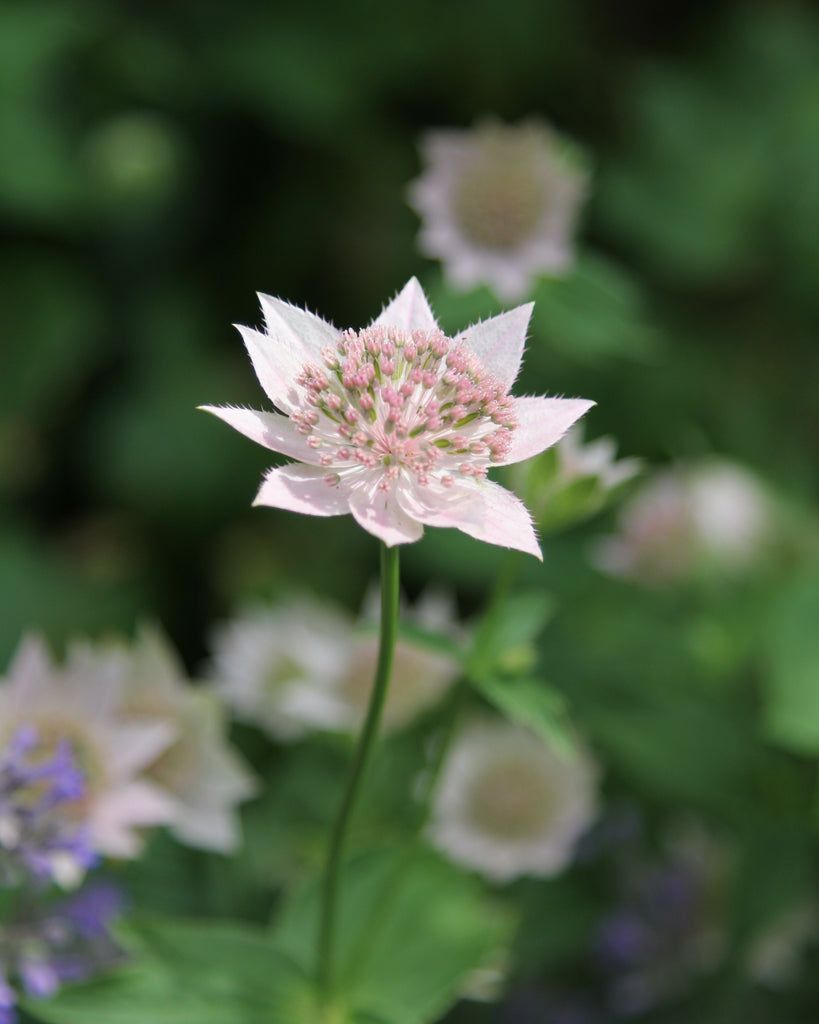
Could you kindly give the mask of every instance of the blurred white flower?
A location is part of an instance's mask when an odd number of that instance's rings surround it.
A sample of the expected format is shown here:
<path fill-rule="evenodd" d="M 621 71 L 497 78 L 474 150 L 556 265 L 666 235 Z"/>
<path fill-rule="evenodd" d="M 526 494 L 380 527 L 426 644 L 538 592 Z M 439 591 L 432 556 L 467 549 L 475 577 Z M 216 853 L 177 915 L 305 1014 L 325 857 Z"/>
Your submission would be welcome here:
<path fill-rule="evenodd" d="M 774 508 L 771 496 L 762 482 L 749 471 L 727 460 L 709 458 L 657 472 L 622 508 L 617 535 L 601 539 L 592 553 L 593 561 L 603 571 L 649 584 L 677 583 L 708 567 L 729 574 L 740 574 L 761 560 L 773 537 Z"/>
<path fill-rule="evenodd" d="M 346 663 L 354 619 L 343 610 L 326 605 L 306 596 L 295 596 L 282 603 L 254 606 L 215 628 L 211 637 L 212 661 L 208 671 L 215 690 L 239 720 L 260 727 L 275 739 L 292 740 L 301 737 L 312 725 L 314 702 L 322 708 L 327 680 L 335 679 Z"/>
<path fill-rule="evenodd" d="M 489 120 L 473 128 L 428 131 L 420 143 L 426 169 L 410 186 L 409 201 L 423 220 L 418 246 L 425 255 L 440 259 L 453 286 L 466 289 L 485 283 L 503 300 L 516 300 L 529 294 L 534 276 L 565 272 L 573 260 L 573 231 L 579 208 L 588 190 L 587 173 L 571 146 L 542 121 L 529 120 L 513 126 Z"/>
<path fill-rule="evenodd" d="M 214 693 L 191 685 L 177 656 L 157 630 L 143 628 L 135 644 L 118 648 L 126 663 L 125 681 L 118 704 L 118 712 L 127 721 L 171 723 L 175 733 L 175 740 L 147 769 L 147 774 L 176 799 L 175 813 L 169 827 L 178 840 L 192 846 L 227 853 L 235 851 L 242 841 L 236 805 L 256 793 L 257 787 L 247 767 L 227 741 L 224 708 Z"/>
<path fill-rule="evenodd" d="M 119 658 L 72 658 L 64 669 L 57 668 L 41 639 L 30 637 L 22 641 L 5 678 L 0 681 L 0 746 L 5 746 L 19 728 L 34 727 L 44 759 L 52 754 L 60 740 L 67 740 L 87 785 L 84 797 L 72 805 L 88 826 L 93 848 L 101 854 L 123 858 L 137 857 L 142 845 L 139 828 L 171 822 L 176 812 L 176 802 L 162 787 L 144 777 L 146 769 L 169 748 L 176 738 L 176 727 L 169 721 L 124 722 L 119 716 L 115 702 L 121 690 L 122 668 Z"/>
<path fill-rule="evenodd" d="M 495 881 L 504 883 L 520 875 L 552 876 L 570 862 L 576 842 L 596 816 L 598 770 L 589 755 L 578 746 L 571 755 L 556 752 L 528 729 L 502 720 L 475 720 L 463 726 L 452 742 L 436 792 L 428 836 L 431 842 L 456 862 L 475 869 Z"/>
<path fill-rule="evenodd" d="M 378 650 L 378 636 L 371 627 L 357 623 L 346 611 L 302 597 L 280 604 L 256 607 L 214 630 L 213 659 L 210 671 L 216 690 L 241 720 L 258 725 L 276 739 L 293 740 L 310 730 L 355 731 L 363 720 L 372 685 Z M 438 701 L 460 672 L 457 658 L 421 642 L 400 637 L 395 648 L 392 677 L 382 720 L 386 729 L 401 728 Z M 455 627 L 453 606 L 436 595 L 428 595 L 406 614 L 406 621 L 422 628 L 451 635 Z"/>

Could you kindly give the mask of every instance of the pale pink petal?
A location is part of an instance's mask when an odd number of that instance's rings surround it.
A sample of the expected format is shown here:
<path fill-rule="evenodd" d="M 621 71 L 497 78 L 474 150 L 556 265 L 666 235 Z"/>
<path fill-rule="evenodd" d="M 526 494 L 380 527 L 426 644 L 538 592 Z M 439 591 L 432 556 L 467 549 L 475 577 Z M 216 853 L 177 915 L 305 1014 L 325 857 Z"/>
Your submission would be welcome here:
<path fill-rule="evenodd" d="M 297 431 L 292 422 L 286 416 L 249 409 L 234 407 L 199 406 L 201 410 L 212 413 L 255 442 L 271 450 L 312 465 L 319 465 L 318 453 L 307 444 L 307 439 Z"/>
<path fill-rule="evenodd" d="M 366 530 L 380 539 L 389 547 L 419 540 L 423 534 L 423 526 L 411 517 L 401 508 L 392 492 L 382 492 L 377 489 L 377 484 L 360 486 L 350 494 L 349 503 L 350 510 L 358 523 Z"/>
<path fill-rule="evenodd" d="M 510 464 L 522 461 L 538 454 L 560 440 L 572 424 L 597 403 L 588 400 L 536 397 L 515 398 L 514 411 L 518 425 L 512 432 L 511 446 L 508 455 L 500 464 Z"/>
<path fill-rule="evenodd" d="M 459 336 L 478 357 L 486 370 L 504 384 L 508 391 L 518 374 L 522 357 L 526 335 L 534 304 L 528 303 L 466 329 Z"/>
<path fill-rule="evenodd" d="M 294 381 L 306 361 L 301 352 L 294 352 L 291 346 L 248 327 L 235 325 L 241 334 L 258 380 L 273 404 L 287 412 L 291 409 L 297 396 L 294 386 Z"/>
<path fill-rule="evenodd" d="M 293 465 L 270 469 L 253 503 L 322 517 L 349 514 L 349 490 L 343 482 L 333 484 L 326 481 L 327 471 L 317 467 Z"/>
<path fill-rule="evenodd" d="M 322 349 L 328 346 L 335 346 L 338 339 L 338 332 L 333 326 L 314 314 L 290 304 L 282 300 L 259 293 L 259 297 L 266 323 L 268 335 L 274 342 L 285 345 L 301 358 L 301 362 L 320 360 Z"/>
<path fill-rule="evenodd" d="M 112 778 L 126 778 L 153 764 L 177 738 L 179 730 L 169 721 L 158 720 L 149 722 L 120 724 L 111 736 L 106 763 Z"/>
<path fill-rule="evenodd" d="M 139 854 L 143 845 L 142 839 L 135 830 L 135 826 L 153 826 L 173 822 L 178 805 L 164 790 L 148 781 L 135 781 L 105 793 L 93 806 L 89 823 L 95 849 L 108 856 L 120 858 L 133 858 Z"/>
<path fill-rule="evenodd" d="M 424 293 L 417 279 L 413 277 L 393 300 L 387 305 L 379 316 L 373 321 L 374 325 L 399 328 L 407 332 L 418 330 L 427 332 L 436 328 L 437 324 Z"/>
<path fill-rule="evenodd" d="M 8 670 L 8 680 L 21 688 L 34 687 L 39 689 L 43 680 L 50 680 L 52 674 L 55 670 L 52 658 L 43 638 L 38 635 L 30 634 L 23 637 L 13 657 Z"/>
<path fill-rule="evenodd" d="M 401 502 L 408 515 L 426 525 L 458 529 L 476 539 L 529 553 L 542 560 L 540 549 L 532 524 L 531 516 L 523 503 L 513 493 L 489 480 L 458 479 L 448 488 L 427 485 L 404 489 L 401 494 Z"/>

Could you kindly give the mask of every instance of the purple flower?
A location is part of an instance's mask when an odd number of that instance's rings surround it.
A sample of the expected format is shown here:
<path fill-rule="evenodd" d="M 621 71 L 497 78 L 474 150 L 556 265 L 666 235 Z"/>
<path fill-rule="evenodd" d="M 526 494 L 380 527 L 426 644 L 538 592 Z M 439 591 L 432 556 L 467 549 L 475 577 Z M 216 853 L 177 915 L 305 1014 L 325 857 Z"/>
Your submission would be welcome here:
<path fill-rule="evenodd" d="M 32 754 L 41 742 L 37 729 L 25 724 L 15 732 L 4 754 L 0 755 L 0 878 L 14 884 L 28 879 L 38 883 L 54 882 L 64 887 L 75 886 L 96 860 L 86 829 L 71 813 L 73 804 L 85 795 L 85 782 L 68 742 L 61 739 L 50 758 L 37 760 Z"/>
<path fill-rule="evenodd" d="M 29 907 L 28 912 L 0 925 L 0 1024 L 16 1022 L 13 1009 L 16 1003 L 15 985 L 32 999 L 49 998 L 57 992 L 62 984 L 85 980 L 121 961 L 124 955 L 110 935 L 109 928 L 123 906 L 123 895 L 112 883 L 100 881 L 57 903 Z"/>

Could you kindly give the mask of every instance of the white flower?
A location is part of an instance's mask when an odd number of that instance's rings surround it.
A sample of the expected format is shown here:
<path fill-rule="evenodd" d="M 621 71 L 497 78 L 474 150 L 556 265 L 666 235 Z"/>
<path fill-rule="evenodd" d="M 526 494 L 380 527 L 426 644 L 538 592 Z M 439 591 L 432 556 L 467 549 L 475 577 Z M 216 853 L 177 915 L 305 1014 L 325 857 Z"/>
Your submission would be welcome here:
<path fill-rule="evenodd" d="M 208 672 L 215 690 L 241 721 L 259 726 L 275 739 L 290 740 L 300 738 L 313 723 L 316 703 L 323 712 L 325 706 L 327 681 L 336 678 L 346 663 L 354 621 L 346 612 L 304 596 L 297 596 L 275 605 L 256 605 L 215 628 L 211 638 L 212 662 Z"/>
<path fill-rule="evenodd" d="M 621 509 L 618 534 L 601 540 L 593 552 L 594 563 L 605 572 L 651 584 L 678 582 L 708 567 L 730 574 L 741 573 L 759 561 L 772 539 L 774 510 L 770 494 L 754 475 L 740 466 L 722 459 L 705 459 L 657 472 Z"/>
<path fill-rule="evenodd" d="M 171 723 L 176 739 L 147 769 L 147 774 L 175 798 L 176 806 L 170 830 L 180 841 L 192 846 L 230 854 L 240 846 L 241 834 L 236 805 L 254 794 L 257 787 L 248 769 L 226 740 L 226 723 L 221 703 L 215 695 L 190 684 L 176 655 L 158 631 L 144 628 L 133 646 L 118 648 L 126 664 L 125 682 L 116 708 L 124 720 Z"/>
<path fill-rule="evenodd" d="M 0 746 L 6 744 L 19 727 L 34 726 L 46 758 L 61 739 L 67 739 L 87 785 L 86 795 L 75 804 L 89 828 L 92 844 L 97 853 L 127 859 L 139 854 L 142 844 L 138 829 L 170 822 L 175 814 L 175 802 L 165 790 L 144 777 L 145 769 L 169 748 L 176 735 L 171 722 L 123 722 L 118 716 L 115 702 L 121 686 L 120 666 L 117 659 L 96 659 L 92 666 L 83 658 L 71 659 L 65 669 L 57 669 L 42 641 L 31 636 L 21 643 L 4 680 L 0 680 Z"/>
<path fill-rule="evenodd" d="M 302 736 L 307 730 L 357 731 L 365 715 L 374 676 L 379 642 L 375 631 L 356 623 L 347 612 L 301 598 L 276 605 L 256 607 L 214 631 L 214 652 L 211 672 L 217 692 L 242 720 L 256 724 L 278 739 L 289 740 Z M 439 701 L 460 673 L 459 661 L 447 653 L 406 638 L 398 638 L 395 649 L 392 675 L 382 721 L 386 730 L 402 728 Z M 438 596 L 428 595 L 404 616 L 407 622 L 452 635 L 454 627 L 453 607 Z"/>
<path fill-rule="evenodd" d="M 410 187 L 410 201 L 423 220 L 419 243 L 422 252 L 442 261 L 448 277 L 456 288 L 467 289 L 486 283 L 504 302 L 517 300 L 530 293 L 533 277 L 564 272 L 572 262 L 572 237 L 579 207 L 587 192 L 587 174 L 567 144 L 546 124 L 532 119 L 512 126 L 490 120 L 470 130 L 432 130 L 424 136 L 420 147 L 427 168 Z"/>
<path fill-rule="evenodd" d="M 520 875 L 552 876 L 565 867 L 571 859 L 577 839 L 593 821 L 596 812 L 597 770 L 589 756 L 579 748 L 572 754 L 558 754 L 528 729 L 502 720 L 475 720 L 461 728 L 447 757 L 437 789 L 428 834 L 430 841 L 456 862 L 475 869 L 497 882 L 506 882 Z"/>
<path fill-rule="evenodd" d="M 360 331 L 339 331 L 321 319 L 275 298 L 260 295 L 267 333 L 239 327 L 262 387 L 284 415 L 230 407 L 203 407 L 261 445 L 300 461 L 269 471 L 254 503 L 319 516 L 352 514 L 358 523 L 389 546 L 419 541 L 425 525 L 456 528 L 479 540 L 541 556 L 529 513 L 517 496 L 486 478 L 489 467 L 524 461 L 553 444 L 595 403 L 586 400 L 538 397 L 515 398 L 508 394 L 520 367 L 531 303 L 468 328 L 452 340 L 440 331 L 418 282 L 413 278 L 370 326 Z"/>

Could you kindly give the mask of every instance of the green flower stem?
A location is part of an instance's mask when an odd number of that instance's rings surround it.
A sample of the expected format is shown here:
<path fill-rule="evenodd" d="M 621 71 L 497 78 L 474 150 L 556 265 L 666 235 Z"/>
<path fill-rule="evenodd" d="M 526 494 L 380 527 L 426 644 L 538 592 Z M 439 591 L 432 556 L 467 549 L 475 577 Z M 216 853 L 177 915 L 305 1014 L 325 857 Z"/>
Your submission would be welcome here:
<path fill-rule="evenodd" d="M 318 942 L 317 983 L 326 1002 L 332 994 L 333 976 L 333 956 L 340 878 L 344 852 L 350 821 L 358 799 L 366 769 L 374 747 L 388 688 L 398 627 L 399 556 L 397 547 L 389 547 L 381 543 L 381 609 L 379 650 L 375 678 L 365 721 L 357 743 L 349 778 L 331 840 L 324 883 Z"/>
<path fill-rule="evenodd" d="M 383 926 L 389 918 L 391 911 L 415 856 L 422 847 L 422 834 L 431 816 L 434 793 L 461 713 L 471 691 L 469 680 L 470 673 L 479 671 L 491 648 L 503 606 L 511 591 L 520 568 L 522 559 L 519 551 L 509 550 L 496 577 L 469 661 L 466 674 L 459 677 L 449 697 L 433 746 L 417 799 L 417 811 L 410 839 L 399 861 L 369 915 L 366 925 L 361 930 L 357 945 L 351 950 L 346 980 L 349 984 L 359 977 L 366 965 L 369 956 L 378 944 Z"/>

